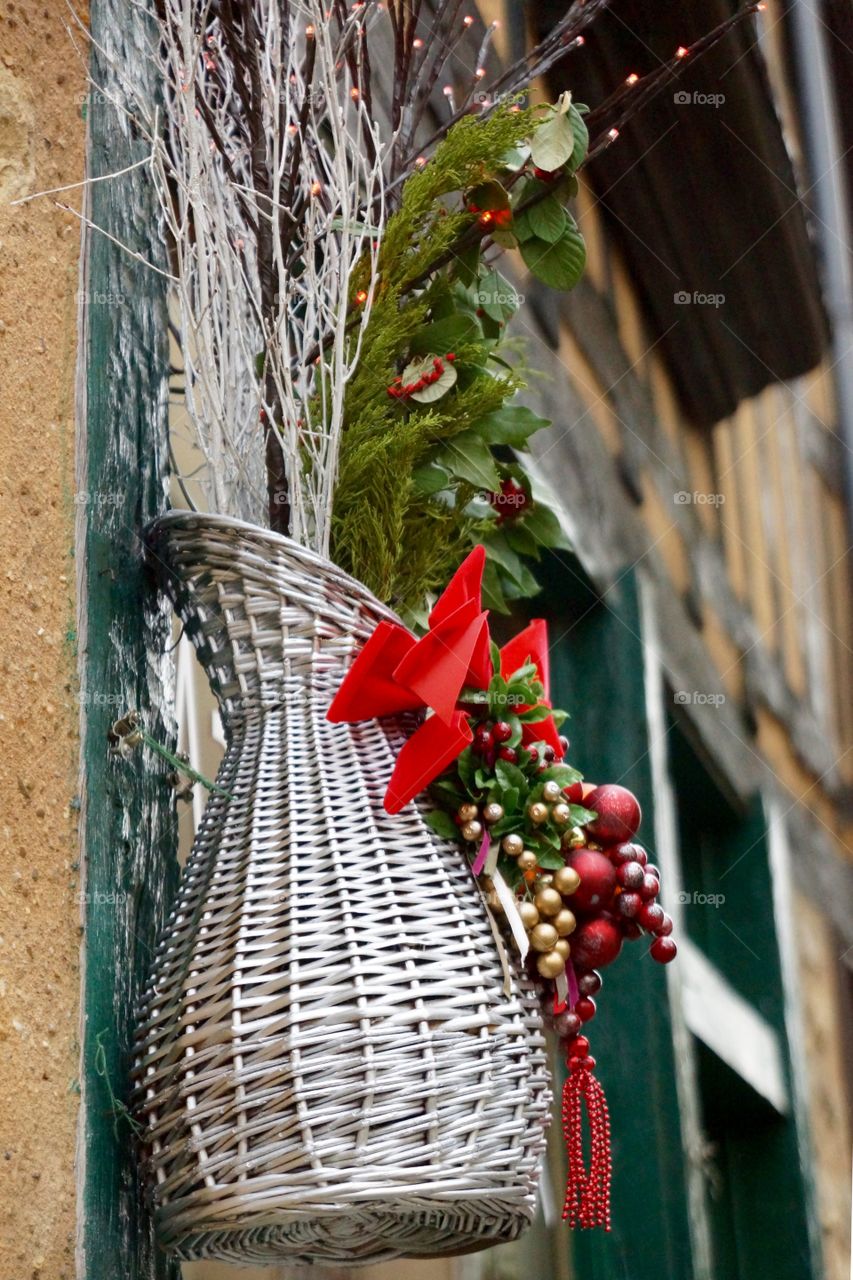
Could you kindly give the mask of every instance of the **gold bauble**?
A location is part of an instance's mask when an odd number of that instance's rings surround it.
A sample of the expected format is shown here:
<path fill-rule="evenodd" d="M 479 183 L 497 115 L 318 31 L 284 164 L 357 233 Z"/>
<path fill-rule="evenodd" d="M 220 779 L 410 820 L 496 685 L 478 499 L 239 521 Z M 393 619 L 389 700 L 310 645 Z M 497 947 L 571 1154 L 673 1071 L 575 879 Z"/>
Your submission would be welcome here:
<path fill-rule="evenodd" d="M 461 829 L 461 834 L 463 839 L 469 842 L 474 842 L 482 837 L 483 831 L 482 824 L 478 821 L 468 821 Z"/>
<path fill-rule="evenodd" d="M 560 894 L 554 887 L 546 887 L 537 893 L 534 900 L 535 904 L 541 915 L 549 917 L 555 916 L 562 908 L 562 899 Z"/>
<path fill-rule="evenodd" d="M 561 802 L 554 805 L 551 812 L 552 821 L 559 826 L 563 826 L 570 821 L 571 815 L 570 807 L 566 804 Z"/>
<path fill-rule="evenodd" d="M 561 843 L 563 848 L 576 848 L 586 846 L 586 838 L 581 828 L 577 827 L 573 827 L 563 833 Z"/>
<path fill-rule="evenodd" d="M 515 858 L 522 854 L 524 847 L 523 838 L 517 834 L 509 834 L 504 837 L 502 841 L 501 847 L 503 851 L 507 856 Z"/>
<path fill-rule="evenodd" d="M 554 950 L 558 942 L 558 935 L 556 929 L 549 923 L 541 922 L 534 927 L 530 934 L 530 944 L 535 951 L 543 953 Z"/>
<path fill-rule="evenodd" d="M 569 958 L 571 948 L 569 942 L 564 938 L 558 938 L 558 939 L 554 946 L 554 950 L 562 956 L 565 961 Z"/>
<path fill-rule="evenodd" d="M 476 805 L 472 803 L 463 803 L 457 811 L 457 816 L 462 823 L 468 823 L 478 818 L 478 809 Z"/>
<path fill-rule="evenodd" d="M 545 782 L 543 789 L 543 799 L 549 803 L 556 803 L 560 798 L 562 793 L 559 784 L 552 780 Z"/>
<path fill-rule="evenodd" d="M 518 858 L 518 866 L 523 872 L 535 870 L 537 863 L 537 856 L 532 850 L 524 850 Z"/>
<path fill-rule="evenodd" d="M 537 891 L 542 888 L 550 887 L 553 883 L 553 874 L 546 872 L 538 876 L 536 882 L 535 889 Z"/>
<path fill-rule="evenodd" d="M 568 908 L 563 908 L 552 918 L 552 922 L 560 937 L 564 937 L 570 934 L 575 930 L 577 922 L 573 913 Z"/>
<path fill-rule="evenodd" d="M 569 896 L 577 890 L 581 882 L 581 879 L 578 873 L 574 868 L 566 866 L 559 869 L 554 876 L 554 886 L 563 896 Z"/>
<path fill-rule="evenodd" d="M 525 900 L 518 906 L 519 914 L 526 930 L 531 931 L 539 922 L 540 918 L 538 909 L 533 902 L 529 900 Z"/>
<path fill-rule="evenodd" d="M 545 804 L 538 802 L 534 802 L 527 808 L 528 815 L 531 821 L 536 825 L 543 823 L 548 818 L 548 810 Z"/>
<path fill-rule="evenodd" d="M 563 957 L 556 949 L 545 954 L 541 955 L 537 958 L 537 969 L 540 975 L 546 978 L 555 978 L 565 970 L 565 961 Z"/>
<path fill-rule="evenodd" d="M 487 824 L 492 824 L 496 823 L 502 819 L 504 815 L 503 807 L 497 803 L 488 803 L 483 810 L 483 818 Z"/>

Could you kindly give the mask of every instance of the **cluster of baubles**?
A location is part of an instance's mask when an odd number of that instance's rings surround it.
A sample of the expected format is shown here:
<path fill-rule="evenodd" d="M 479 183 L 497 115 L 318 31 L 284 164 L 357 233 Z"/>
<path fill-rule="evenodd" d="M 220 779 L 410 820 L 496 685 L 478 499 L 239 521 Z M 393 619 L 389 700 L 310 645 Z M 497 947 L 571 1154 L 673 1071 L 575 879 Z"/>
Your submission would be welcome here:
<path fill-rule="evenodd" d="M 586 1058 L 589 1044 L 579 1032 L 596 1014 L 595 997 L 603 985 L 600 970 L 616 960 L 624 941 L 652 935 L 650 955 L 664 965 L 674 959 L 678 948 L 671 937 L 672 921 L 657 901 L 660 890 L 659 870 L 649 863 L 646 850 L 632 839 L 641 823 L 640 805 L 630 791 L 617 785 L 606 785 L 594 789 L 576 783 L 567 790 L 570 799 L 596 812 L 596 819 L 585 826 L 585 843 L 566 852 L 566 870 L 577 876 L 578 884 L 568 903 L 578 922 L 572 936 L 571 959 L 577 985 L 577 997 L 561 1012 L 554 1014 L 554 989 L 550 981 L 539 985 L 544 1015 L 566 1045 L 568 1060 Z M 540 977 L 551 978 L 537 965 Z"/>

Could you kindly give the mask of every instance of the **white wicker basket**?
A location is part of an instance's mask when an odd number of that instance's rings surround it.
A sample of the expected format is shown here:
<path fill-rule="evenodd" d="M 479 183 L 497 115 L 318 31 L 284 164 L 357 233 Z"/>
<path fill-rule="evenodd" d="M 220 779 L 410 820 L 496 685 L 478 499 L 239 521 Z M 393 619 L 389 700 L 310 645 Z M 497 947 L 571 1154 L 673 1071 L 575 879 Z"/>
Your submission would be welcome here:
<path fill-rule="evenodd" d="M 384 788 L 411 719 L 330 725 L 324 715 L 354 653 L 389 611 L 355 580 L 285 538 L 234 520 L 175 511 L 146 531 L 147 554 L 186 628 L 220 702 L 228 746 L 163 937 L 140 1011 L 135 1072 L 137 1113 L 145 1128 L 159 1239 L 182 1259 L 362 1263 L 401 1256 L 463 1252 L 514 1238 L 531 1219 L 550 1098 L 544 1042 L 535 998 L 526 979 L 513 973 L 509 992 L 482 901 L 459 848 L 435 838 L 415 803 L 393 818 L 383 809 Z"/>

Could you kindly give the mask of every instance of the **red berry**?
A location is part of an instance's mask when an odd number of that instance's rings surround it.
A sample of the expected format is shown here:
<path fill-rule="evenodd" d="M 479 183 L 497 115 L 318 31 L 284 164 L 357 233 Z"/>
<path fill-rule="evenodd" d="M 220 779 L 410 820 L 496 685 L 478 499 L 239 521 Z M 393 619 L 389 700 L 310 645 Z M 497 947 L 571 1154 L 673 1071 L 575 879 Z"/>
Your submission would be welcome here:
<path fill-rule="evenodd" d="M 491 732 L 492 740 L 497 743 L 504 743 L 512 736 L 512 728 L 507 722 L 499 721 L 493 725 Z"/>
<path fill-rule="evenodd" d="M 596 1010 L 596 1003 L 592 998 L 582 997 L 576 1002 L 574 1011 L 583 1024 L 589 1021 L 595 1016 Z"/>
<path fill-rule="evenodd" d="M 562 1038 L 566 1038 L 574 1036 L 580 1031 L 581 1026 L 581 1022 L 578 1016 L 574 1013 L 570 1011 L 565 1011 L 555 1016 L 553 1022 L 554 1028 L 557 1034 Z"/>
<path fill-rule="evenodd" d="M 638 921 L 642 928 L 649 932 L 657 932 L 664 919 L 664 913 L 663 909 L 659 904 L 652 902 L 644 903 L 638 914 Z"/>
<path fill-rule="evenodd" d="M 578 986 L 580 994 L 586 996 L 594 996 L 601 989 L 602 983 L 601 976 L 596 970 L 578 976 Z"/>
<path fill-rule="evenodd" d="M 672 961 L 677 955 L 677 945 L 670 937 L 662 936 L 657 936 L 651 945 L 650 949 L 650 953 L 653 959 L 662 964 L 666 964 Z"/>
<path fill-rule="evenodd" d="M 614 863 L 618 865 L 631 862 L 638 862 L 644 866 L 640 854 L 645 855 L 645 852 L 640 845 L 632 842 L 624 842 L 611 847 L 607 851 Z"/>
<path fill-rule="evenodd" d="M 643 904 L 642 898 L 638 893 L 632 892 L 624 892 L 616 898 L 615 906 L 617 914 L 625 918 L 632 918 L 637 916 Z"/>
<path fill-rule="evenodd" d="M 621 950 L 623 937 L 619 924 L 612 918 L 603 916 L 581 923 L 572 935 L 571 942 L 572 959 L 577 966 L 584 969 L 602 968 L 614 961 Z"/>
<path fill-rule="evenodd" d="M 554 181 L 562 174 L 560 169 L 549 171 L 534 165 L 533 173 L 535 177 L 542 182 L 549 183 Z"/>
<path fill-rule="evenodd" d="M 616 872 L 610 860 L 601 852 L 584 848 L 571 851 L 567 859 L 567 864 L 579 874 L 581 883 L 571 898 L 572 909 L 575 913 L 588 914 L 599 911 L 611 902 L 616 882 Z"/>
<path fill-rule="evenodd" d="M 588 1038 L 582 1035 L 578 1035 L 574 1041 L 572 1048 L 573 1053 L 578 1057 L 583 1058 L 589 1056 L 590 1044 Z"/>
<path fill-rule="evenodd" d="M 641 937 L 643 931 L 634 919 L 623 919 L 622 926 L 623 937 L 627 940 L 632 941 Z"/>
<path fill-rule="evenodd" d="M 498 758 L 506 762 L 514 764 L 517 763 L 518 756 L 515 748 L 501 747 L 498 753 Z"/>
<path fill-rule="evenodd" d="M 563 756 L 568 752 L 570 745 L 568 738 L 563 735 L 559 735 L 559 741 L 560 745 Z"/>
<path fill-rule="evenodd" d="M 658 879 L 647 872 L 643 875 L 643 879 L 639 891 L 644 901 L 651 901 L 655 899 L 660 891 L 660 884 Z"/>
<path fill-rule="evenodd" d="M 628 789 L 616 784 L 605 784 L 596 788 L 585 800 L 586 807 L 595 811 L 598 817 L 585 828 L 595 839 L 606 845 L 618 843 L 630 839 L 641 825 L 641 808 L 635 796 Z"/>
<path fill-rule="evenodd" d="M 647 874 L 653 875 L 660 883 L 661 877 L 660 872 L 658 868 L 652 864 L 647 864 L 645 869 Z"/>
<path fill-rule="evenodd" d="M 472 746 L 474 751 L 483 754 L 487 751 L 491 745 L 491 734 L 489 729 L 484 725 L 478 725 L 475 731 Z"/>
<path fill-rule="evenodd" d="M 623 862 L 617 869 L 616 878 L 619 885 L 626 889 L 633 891 L 641 890 L 644 880 L 644 869 L 637 861 Z"/>
<path fill-rule="evenodd" d="M 655 931 L 658 937 L 668 936 L 672 933 L 673 927 L 673 923 L 672 919 L 668 914 L 664 912 L 664 918 L 662 922 Z"/>

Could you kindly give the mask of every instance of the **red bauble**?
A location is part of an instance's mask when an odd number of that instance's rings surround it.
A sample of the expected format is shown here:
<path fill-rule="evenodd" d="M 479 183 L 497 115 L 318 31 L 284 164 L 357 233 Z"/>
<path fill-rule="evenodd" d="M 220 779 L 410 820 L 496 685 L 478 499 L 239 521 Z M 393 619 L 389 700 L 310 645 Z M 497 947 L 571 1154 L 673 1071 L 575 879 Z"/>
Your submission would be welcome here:
<path fill-rule="evenodd" d="M 583 1023 L 590 1021 L 595 1015 L 597 1006 L 595 1002 L 592 998 L 582 997 L 576 1002 L 574 1011 Z"/>
<path fill-rule="evenodd" d="M 492 741 L 499 744 L 506 742 L 512 736 L 512 727 L 508 722 L 498 721 L 493 726 L 491 732 Z"/>
<path fill-rule="evenodd" d="M 615 905 L 615 909 L 618 915 L 624 918 L 631 918 L 636 917 L 644 902 L 638 893 L 628 891 L 621 894 L 616 898 Z"/>
<path fill-rule="evenodd" d="M 571 898 L 571 908 L 577 914 L 593 914 L 607 907 L 611 901 L 616 884 L 616 872 L 609 858 L 601 852 L 584 848 L 580 848 L 571 852 L 567 860 L 567 865 L 573 868 L 580 877 L 581 883 Z"/>
<path fill-rule="evenodd" d="M 595 839 L 605 845 L 614 844 L 629 840 L 639 828 L 642 815 L 638 800 L 628 789 L 616 784 L 606 784 L 598 787 L 585 798 L 584 805 L 597 813 L 597 818 L 584 829 Z"/>
<path fill-rule="evenodd" d="M 600 974 L 594 970 L 590 972 L 582 974 L 578 976 L 578 986 L 580 994 L 584 996 L 593 996 L 598 993 L 602 986 L 602 979 Z"/>
<path fill-rule="evenodd" d="M 631 862 L 637 862 L 644 867 L 647 856 L 644 849 L 639 844 L 631 842 L 624 842 L 608 848 L 608 854 L 617 866 Z"/>
<path fill-rule="evenodd" d="M 639 890 L 640 894 L 644 901 L 650 901 L 656 898 L 660 890 L 660 882 L 656 877 L 646 872 L 643 877 Z"/>
<path fill-rule="evenodd" d="M 677 946 L 672 938 L 664 936 L 657 936 L 651 945 L 650 949 L 650 953 L 653 959 L 662 964 L 666 964 L 672 961 L 675 957 L 677 953 Z"/>
<path fill-rule="evenodd" d="M 589 970 L 601 968 L 613 962 L 620 952 L 623 940 L 622 931 L 616 921 L 608 917 L 603 916 L 581 923 L 571 937 L 571 951 L 572 959 L 576 967 L 583 970 Z M 576 1005 L 576 1011 L 582 1016 Z"/>
<path fill-rule="evenodd" d="M 644 881 L 644 869 L 638 861 L 627 861 L 618 866 L 616 875 L 618 884 L 628 891 L 641 891 Z"/>
<path fill-rule="evenodd" d="M 655 931 L 658 936 L 668 936 L 672 933 L 673 927 L 673 920 L 668 914 L 664 912 L 663 922 L 659 925 Z"/>
<path fill-rule="evenodd" d="M 665 914 L 662 907 L 658 904 L 653 902 L 644 903 L 638 914 L 637 918 L 639 923 L 645 930 L 656 933 L 664 922 Z"/>

